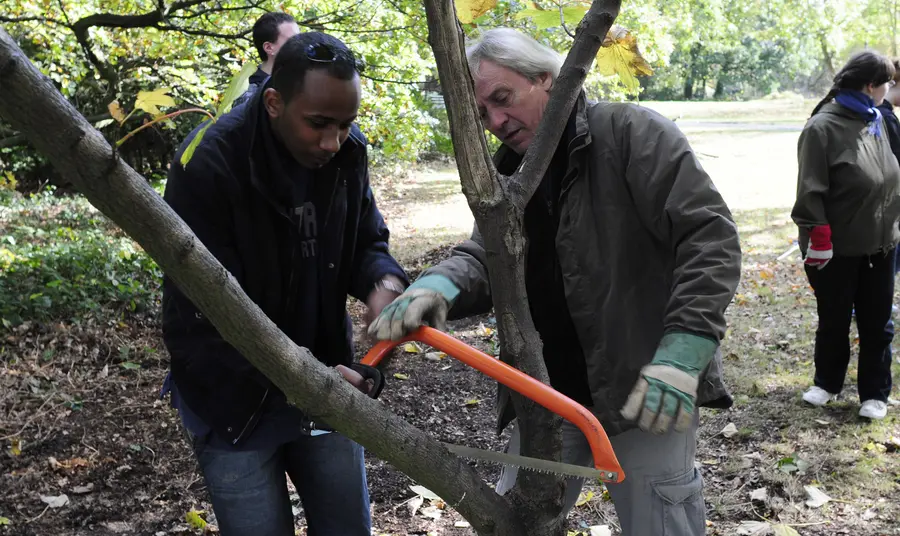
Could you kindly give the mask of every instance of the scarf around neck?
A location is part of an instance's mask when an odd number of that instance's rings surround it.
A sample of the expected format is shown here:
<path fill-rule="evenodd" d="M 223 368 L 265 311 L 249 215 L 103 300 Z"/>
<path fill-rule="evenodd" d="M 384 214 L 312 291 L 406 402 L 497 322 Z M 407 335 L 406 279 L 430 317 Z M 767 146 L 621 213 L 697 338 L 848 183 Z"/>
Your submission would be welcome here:
<path fill-rule="evenodd" d="M 881 131 L 881 121 L 882 115 L 879 109 L 875 105 L 873 99 L 868 95 L 860 91 L 853 90 L 841 89 L 835 98 L 836 102 L 861 117 L 868 125 L 868 132 L 876 137 L 880 137 Z"/>

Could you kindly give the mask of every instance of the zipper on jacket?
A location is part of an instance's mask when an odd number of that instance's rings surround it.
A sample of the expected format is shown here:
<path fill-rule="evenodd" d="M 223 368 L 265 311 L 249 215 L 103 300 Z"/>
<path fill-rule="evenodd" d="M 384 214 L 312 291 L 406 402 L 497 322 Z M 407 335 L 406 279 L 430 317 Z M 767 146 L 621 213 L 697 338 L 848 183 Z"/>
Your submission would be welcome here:
<path fill-rule="evenodd" d="M 257 418 L 267 398 L 269 392 L 268 388 L 264 394 L 258 405 L 258 406 L 249 419 L 245 424 L 239 435 L 232 442 L 233 445 L 236 445 L 243 437 L 247 433 L 250 426 Z"/>
<path fill-rule="evenodd" d="M 323 235 L 327 228 L 335 197 L 338 185 L 341 181 L 340 177 L 340 173 L 341 169 L 337 168 L 333 187 L 332 188 L 323 224 Z"/>

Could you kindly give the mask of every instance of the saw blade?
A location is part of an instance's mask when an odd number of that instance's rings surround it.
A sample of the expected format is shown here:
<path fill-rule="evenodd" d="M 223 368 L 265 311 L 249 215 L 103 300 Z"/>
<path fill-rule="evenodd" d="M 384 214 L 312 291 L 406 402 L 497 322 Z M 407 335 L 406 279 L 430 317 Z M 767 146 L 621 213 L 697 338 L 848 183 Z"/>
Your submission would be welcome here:
<path fill-rule="evenodd" d="M 603 481 L 616 482 L 618 477 L 615 472 L 601 471 L 592 467 L 587 467 L 516 455 L 463 446 L 444 442 L 445 447 L 453 453 L 463 457 L 514 466 L 532 471 L 591 479 L 599 479 Z"/>

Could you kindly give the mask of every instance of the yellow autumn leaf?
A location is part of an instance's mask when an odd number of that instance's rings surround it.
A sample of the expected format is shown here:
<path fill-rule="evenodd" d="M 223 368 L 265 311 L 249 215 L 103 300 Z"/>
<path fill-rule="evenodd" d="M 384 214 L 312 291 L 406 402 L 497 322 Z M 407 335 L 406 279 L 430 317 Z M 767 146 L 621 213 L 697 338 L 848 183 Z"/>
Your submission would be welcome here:
<path fill-rule="evenodd" d="M 111 115 L 115 120 L 121 124 L 126 119 L 126 114 L 117 100 L 114 100 L 108 104 L 108 109 Z"/>
<path fill-rule="evenodd" d="M 613 26 L 608 33 L 596 57 L 596 65 L 601 74 L 608 76 L 618 75 L 623 84 L 631 91 L 636 91 L 639 87 L 638 75 L 648 76 L 653 74 L 653 70 L 642 56 L 637 46 L 637 40 L 629 31 L 620 26 Z"/>
<path fill-rule="evenodd" d="M 575 505 L 577 507 L 583 506 L 589 502 L 594 496 L 594 491 L 588 491 L 580 494 Z"/>
<path fill-rule="evenodd" d="M 413 342 L 409 342 L 404 344 L 402 348 L 404 352 L 412 354 L 417 354 L 422 352 L 422 350 L 417 343 Z"/>
<path fill-rule="evenodd" d="M 495 7 L 498 0 L 456 0 L 455 4 L 459 21 L 464 24 L 469 24 Z"/>
<path fill-rule="evenodd" d="M 140 91 L 137 96 L 135 103 L 135 108 L 142 110 L 153 116 L 157 116 L 161 113 L 159 109 L 160 106 L 167 107 L 174 107 L 175 103 L 174 99 L 168 95 L 169 88 L 159 88 L 152 91 Z"/>
<path fill-rule="evenodd" d="M 10 454 L 13 456 L 17 456 L 21 455 L 21 440 L 18 438 L 11 438 Z"/>
<path fill-rule="evenodd" d="M 396 379 L 403 380 L 407 380 L 409 379 L 409 375 L 401 373 L 394 373 L 393 377 Z"/>

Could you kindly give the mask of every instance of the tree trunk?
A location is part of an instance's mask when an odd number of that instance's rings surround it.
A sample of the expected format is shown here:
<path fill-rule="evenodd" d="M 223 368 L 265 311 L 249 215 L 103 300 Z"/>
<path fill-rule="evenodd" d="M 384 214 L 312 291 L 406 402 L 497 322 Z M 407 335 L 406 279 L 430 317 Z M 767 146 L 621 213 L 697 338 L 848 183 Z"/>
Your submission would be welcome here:
<path fill-rule="evenodd" d="M 519 170 L 511 177 L 499 176 L 489 155 L 474 96 L 472 78 L 465 59 L 464 35 L 457 21 L 452 0 L 425 0 L 430 42 L 435 56 L 447 107 L 451 133 L 463 191 L 483 236 L 503 359 L 534 378 L 549 383 L 540 340 L 530 315 L 524 277 L 524 209 L 545 173 L 579 93 L 588 68 L 619 11 L 620 1 L 595 0 L 578 28 L 575 42 L 554 86 L 540 126 Z M 523 535 L 533 536 L 562 534 L 565 519 L 560 516 L 564 478 L 521 471 L 511 497 L 527 528 Z M 521 436 L 522 454 L 559 461 L 561 451 L 560 418 L 515 395 L 513 401 Z"/>
<path fill-rule="evenodd" d="M 891 17 L 891 55 L 896 58 L 898 53 L 897 42 L 898 9 L 900 9 L 900 3 L 896 0 L 890 0 L 890 5 L 889 5 Z"/>
<path fill-rule="evenodd" d="M 515 536 L 527 534 L 509 502 L 489 488 L 465 461 L 451 454 L 439 443 L 355 389 L 335 371 L 316 360 L 307 349 L 296 346 L 245 294 L 239 285 L 174 212 L 138 173 L 125 164 L 105 139 L 65 99 L 28 60 L 5 30 L 0 29 L 0 116 L 30 140 L 33 145 L 101 211 L 138 242 L 212 322 L 224 338 L 279 387 L 294 404 L 321 419 L 433 491 L 464 516 L 480 535 Z"/>
<path fill-rule="evenodd" d="M 823 31 L 819 36 L 819 41 L 821 50 L 823 57 L 823 64 L 826 70 L 829 80 L 835 76 L 836 72 L 833 59 L 834 55 L 829 46 L 827 35 Z"/>

